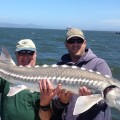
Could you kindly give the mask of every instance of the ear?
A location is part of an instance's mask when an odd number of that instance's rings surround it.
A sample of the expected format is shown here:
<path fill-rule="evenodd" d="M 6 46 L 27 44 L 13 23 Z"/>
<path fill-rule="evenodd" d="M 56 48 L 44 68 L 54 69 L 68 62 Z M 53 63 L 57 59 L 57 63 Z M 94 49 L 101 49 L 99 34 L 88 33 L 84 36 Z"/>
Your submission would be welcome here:
<path fill-rule="evenodd" d="M 36 58 L 37 54 L 37 51 L 35 51 L 34 55 Z"/>
<path fill-rule="evenodd" d="M 85 39 L 83 43 L 86 44 L 86 40 Z"/>
<path fill-rule="evenodd" d="M 83 43 L 83 44 L 85 47 L 86 49 L 87 44 L 85 39 Z"/>

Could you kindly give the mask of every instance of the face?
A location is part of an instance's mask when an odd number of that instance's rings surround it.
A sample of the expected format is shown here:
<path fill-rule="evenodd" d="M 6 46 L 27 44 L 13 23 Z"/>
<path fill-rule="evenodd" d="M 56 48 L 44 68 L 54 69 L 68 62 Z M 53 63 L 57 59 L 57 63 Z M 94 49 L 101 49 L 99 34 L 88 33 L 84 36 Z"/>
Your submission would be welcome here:
<path fill-rule="evenodd" d="M 73 57 L 77 57 L 80 58 L 83 54 L 84 56 L 86 45 L 86 40 L 84 40 L 78 37 L 74 37 L 70 38 L 70 39 L 65 42 L 67 43 L 65 43 L 71 57 L 71 58 Z"/>
<path fill-rule="evenodd" d="M 15 53 L 16 55 L 18 65 L 27 66 L 27 65 L 30 66 L 35 66 L 36 62 L 36 51 L 24 50 L 20 50 L 22 51 L 19 51 Z"/>

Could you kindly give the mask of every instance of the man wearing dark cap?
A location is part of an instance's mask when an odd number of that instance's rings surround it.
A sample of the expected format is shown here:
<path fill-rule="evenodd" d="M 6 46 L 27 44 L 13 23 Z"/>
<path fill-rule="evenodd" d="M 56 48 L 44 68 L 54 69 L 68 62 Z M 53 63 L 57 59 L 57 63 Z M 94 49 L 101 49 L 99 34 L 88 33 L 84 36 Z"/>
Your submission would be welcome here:
<path fill-rule="evenodd" d="M 77 67 L 82 67 L 88 70 L 91 70 L 99 72 L 104 75 L 107 75 L 112 76 L 110 69 L 105 61 L 105 60 L 102 59 L 97 57 L 92 51 L 90 48 L 86 48 L 86 40 L 84 35 L 82 31 L 76 28 L 71 28 L 67 31 L 65 44 L 68 51 L 68 54 L 63 55 L 61 58 L 61 62 L 58 63 L 58 65 L 61 65 L 66 64 L 71 66 L 72 65 L 79 66 Z M 96 104 L 88 110 L 85 112 L 81 114 L 77 115 L 73 115 L 73 111 L 74 109 L 75 103 L 78 97 L 77 95 L 72 95 L 72 97 L 67 108 L 68 109 L 65 109 L 62 115 L 63 119 L 66 120 L 111 120 L 111 111 L 109 107 L 102 101 L 101 101 L 97 104 Z M 93 94 L 92 93 L 89 88 L 88 88 L 84 86 L 80 88 L 79 92 L 81 96 L 89 95 Z"/>

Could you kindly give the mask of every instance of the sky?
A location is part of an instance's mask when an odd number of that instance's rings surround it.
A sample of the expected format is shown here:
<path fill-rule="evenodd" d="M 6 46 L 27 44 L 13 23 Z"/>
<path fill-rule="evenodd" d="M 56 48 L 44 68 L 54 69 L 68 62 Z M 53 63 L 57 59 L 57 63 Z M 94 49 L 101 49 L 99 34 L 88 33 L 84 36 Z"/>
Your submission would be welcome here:
<path fill-rule="evenodd" d="M 33 24 L 38 25 L 42 27 L 46 27 L 51 29 L 65 29 L 68 27 L 75 27 L 80 28 L 83 30 L 95 30 L 120 31 L 120 0 L 0 0 L 0 23 L 4 23 L 25 24 Z"/>

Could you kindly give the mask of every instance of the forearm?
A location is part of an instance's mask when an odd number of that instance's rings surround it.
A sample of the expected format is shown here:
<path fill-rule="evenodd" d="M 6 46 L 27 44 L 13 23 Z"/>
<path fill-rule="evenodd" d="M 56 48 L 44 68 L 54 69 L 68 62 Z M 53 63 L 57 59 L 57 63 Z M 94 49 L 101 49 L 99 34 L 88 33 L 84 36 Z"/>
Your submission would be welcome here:
<path fill-rule="evenodd" d="M 40 109 L 39 112 L 39 116 L 41 120 L 50 120 L 52 116 L 52 110 L 50 108 L 48 111 L 44 111 Z"/>

